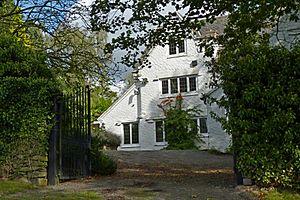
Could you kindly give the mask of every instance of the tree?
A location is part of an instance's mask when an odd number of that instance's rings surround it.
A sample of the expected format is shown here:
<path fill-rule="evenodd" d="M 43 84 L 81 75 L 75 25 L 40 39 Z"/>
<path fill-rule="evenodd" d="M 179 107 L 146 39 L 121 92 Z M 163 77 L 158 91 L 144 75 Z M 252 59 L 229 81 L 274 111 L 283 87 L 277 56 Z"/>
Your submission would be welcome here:
<path fill-rule="evenodd" d="M 103 32 L 92 32 L 76 27 L 62 26 L 54 33 L 54 37 L 50 36 L 45 38 L 45 48 L 47 49 L 49 61 L 49 66 L 63 83 L 68 85 L 69 87 L 73 85 L 84 84 L 88 79 L 91 84 L 99 84 L 99 82 L 104 82 L 108 81 L 109 72 L 106 64 L 108 64 L 109 56 L 104 54 L 102 50 L 106 42 L 106 34 Z"/>
<path fill-rule="evenodd" d="M 255 180 L 257 184 L 264 185 L 299 187 L 299 157 L 300 153 L 299 146 L 299 78 L 299 47 L 295 42 L 289 50 L 283 46 L 270 47 L 269 42 L 270 37 L 268 31 L 272 30 L 277 31 L 280 20 L 284 17 L 291 21 L 299 21 L 299 12 L 300 6 L 298 2 L 293 0 L 267 1 L 260 0 L 248 1 L 186 1 L 127 1 L 95 1 L 91 14 L 94 30 L 103 29 L 108 32 L 123 31 L 107 48 L 108 51 L 117 48 L 132 50 L 138 50 L 139 46 L 144 45 L 149 48 L 158 44 L 162 45 L 167 44 L 169 40 L 191 37 L 191 33 L 198 31 L 207 23 L 212 23 L 218 16 L 227 14 L 228 20 L 223 36 L 206 38 L 199 43 L 206 47 L 206 56 L 213 56 L 213 43 L 222 46 L 222 50 L 218 54 L 217 59 L 212 58 L 210 68 L 214 78 L 214 85 L 223 88 L 225 95 L 218 103 L 226 108 L 228 118 L 221 119 L 225 128 L 233 137 L 233 149 L 238 157 L 238 166 L 243 174 Z M 127 62 L 134 64 L 142 60 L 128 57 Z M 177 15 L 175 11 L 179 11 L 182 15 L 179 20 L 173 19 Z M 116 15 L 108 14 L 115 11 Z M 136 56 L 135 52 L 130 55 Z"/>
<path fill-rule="evenodd" d="M 1 24 L 11 26 L 11 32 L 20 38 L 21 36 L 26 45 L 32 45 L 37 50 L 47 54 L 49 65 L 62 82 L 70 86 L 77 82 L 83 83 L 87 78 L 91 82 L 97 82 L 105 76 L 106 80 L 110 73 L 115 73 L 108 69 L 111 56 L 103 53 L 102 49 L 106 41 L 106 32 L 94 32 L 90 31 L 90 24 L 88 21 L 88 6 L 75 0 L 50 0 L 52 1 L 19 0 L 15 1 L 9 0 L 2 1 L 0 14 Z M 34 45 L 30 44 L 34 41 Z"/>
<path fill-rule="evenodd" d="M 32 44 L 28 34 L 26 33 L 26 29 L 23 27 L 18 27 L 18 25 L 22 25 L 23 23 L 22 15 L 21 14 L 17 14 L 15 15 L 8 16 L 6 17 L 8 22 L 4 23 L 6 22 L 1 21 L 0 28 L 1 31 L 4 32 L 8 32 L 15 35 L 18 41 L 20 41 L 24 43 L 22 44 L 28 45 Z M 0 6 L 0 15 L 5 15 L 6 12 L 14 5 L 11 3 L 6 3 L 8 4 L 2 3 L 2 9 Z"/>
<path fill-rule="evenodd" d="M 300 92 L 299 87 L 300 82 L 298 78 L 300 74 L 299 45 L 291 50 L 286 49 L 282 47 L 270 47 L 268 41 L 262 41 L 259 45 L 253 41 L 249 40 L 240 44 L 236 50 L 226 49 L 221 51 L 217 61 L 214 63 L 214 67 L 220 76 L 221 84 L 227 98 L 222 98 L 218 103 L 223 106 L 229 111 L 227 114 L 227 120 L 223 120 L 223 127 L 232 135 L 233 141 L 233 148 L 238 158 L 238 166 L 245 176 L 252 178 L 257 184 L 265 186 L 287 186 L 294 187 L 299 184 L 300 159 L 299 115 Z M 260 39 L 254 40 L 259 43 Z"/>
<path fill-rule="evenodd" d="M 3 8 L 0 14 L 1 23 L 6 24 L 12 24 L 18 28 L 25 28 L 36 27 L 42 30 L 42 31 L 51 35 L 58 27 L 63 24 L 67 24 L 71 22 L 79 21 L 84 25 L 88 25 L 85 20 L 88 13 L 88 6 L 81 3 L 76 0 L 48 0 L 44 1 L 40 0 L 2 0 L 0 6 Z M 12 16 L 21 15 L 23 19 L 22 23 L 12 20 Z"/>
<path fill-rule="evenodd" d="M 206 56 L 212 56 L 214 49 L 212 45 L 217 43 L 221 46 L 232 46 L 232 48 L 242 40 L 247 40 L 252 35 L 277 26 L 281 17 L 288 14 L 290 20 L 298 21 L 299 5 L 297 2 L 292 0 L 271 2 L 259 0 L 251 1 L 186 1 L 174 1 L 166 0 L 157 2 L 148 0 L 146 1 L 104 1 L 98 0 L 92 5 L 91 16 L 91 22 L 93 30 L 104 30 L 109 33 L 118 33 L 111 43 L 108 43 L 105 49 L 106 52 L 111 52 L 115 49 L 123 49 L 128 52 L 122 61 L 129 66 L 133 66 L 144 61 L 143 56 L 146 52 L 142 52 L 140 58 L 138 52 L 141 46 L 146 46 L 146 50 L 156 45 L 163 45 L 167 44 L 169 40 L 173 40 L 192 37 L 191 33 L 198 31 L 208 23 L 213 23 L 216 17 L 226 14 L 228 17 L 228 23 L 223 35 L 216 37 L 207 37 L 202 40 L 199 45 L 205 46 Z M 177 15 L 178 11 L 182 15 L 179 21 Z"/>
<path fill-rule="evenodd" d="M 91 120 L 94 121 L 111 106 L 113 102 L 116 98 L 117 97 L 117 93 L 110 90 L 110 89 L 107 83 L 106 85 L 96 86 L 91 89 Z"/>
<path fill-rule="evenodd" d="M 127 56 L 126 62 L 131 66 L 136 63 L 142 61 L 136 58 L 136 52 L 142 45 L 150 48 L 158 44 L 163 45 L 167 43 L 169 39 L 176 39 L 192 37 L 191 33 L 199 30 L 207 23 L 212 23 L 218 16 L 228 14 L 228 23 L 225 32 L 221 37 L 217 38 L 218 42 L 223 45 L 229 42 L 235 44 L 249 35 L 261 31 L 266 27 L 274 26 L 283 15 L 290 14 L 290 20 L 298 20 L 299 4 L 293 0 L 284 1 L 284 0 L 273 2 L 259 0 L 249 1 L 236 1 L 232 0 L 228 1 L 192 1 L 188 0 L 178 1 L 171 0 L 155 1 L 148 0 L 144 1 L 122 1 L 98 0 L 92 5 L 91 16 L 91 23 L 94 30 L 104 30 L 109 33 L 119 33 L 117 37 L 111 43 L 107 45 L 107 52 L 117 48 L 126 49 L 132 57 Z M 179 21 L 176 12 L 180 12 L 182 16 Z M 212 55 L 212 48 L 205 48 L 210 50 L 206 55 Z M 212 37 L 207 40 L 217 40 Z M 202 45 L 208 45 L 208 43 L 203 42 Z"/>

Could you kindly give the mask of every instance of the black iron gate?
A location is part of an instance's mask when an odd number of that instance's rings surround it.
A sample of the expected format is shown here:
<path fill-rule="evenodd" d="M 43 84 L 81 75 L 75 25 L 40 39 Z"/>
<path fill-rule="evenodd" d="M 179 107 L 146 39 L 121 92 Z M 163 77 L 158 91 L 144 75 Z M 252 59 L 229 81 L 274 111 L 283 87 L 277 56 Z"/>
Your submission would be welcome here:
<path fill-rule="evenodd" d="M 91 137 L 90 104 L 90 90 L 88 86 L 79 88 L 71 94 L 67 95 L 63 95 L 55 99 L 54 111 L 56 114 L 55 119 L 56 123 L 51 133 L 49 143 L 49 148 L 48 181 L 50 185 L 54 185 L 59 180 L 68 179 L 72 179 L 90 175 L 91 169 L 90 159 Z"/>

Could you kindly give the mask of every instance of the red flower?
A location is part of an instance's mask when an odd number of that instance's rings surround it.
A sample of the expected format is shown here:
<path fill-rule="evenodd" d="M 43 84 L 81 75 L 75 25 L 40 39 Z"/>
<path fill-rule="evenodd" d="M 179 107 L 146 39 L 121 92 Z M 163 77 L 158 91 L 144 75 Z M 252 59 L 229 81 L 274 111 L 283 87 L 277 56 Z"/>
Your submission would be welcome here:
<path fill-rule="evenodd" d="M 176 100 L 178 101 L 182 101 L 183 100 L 183 96 L 182 98 L 181 94 L 180 94 L 176 96 Z"/>

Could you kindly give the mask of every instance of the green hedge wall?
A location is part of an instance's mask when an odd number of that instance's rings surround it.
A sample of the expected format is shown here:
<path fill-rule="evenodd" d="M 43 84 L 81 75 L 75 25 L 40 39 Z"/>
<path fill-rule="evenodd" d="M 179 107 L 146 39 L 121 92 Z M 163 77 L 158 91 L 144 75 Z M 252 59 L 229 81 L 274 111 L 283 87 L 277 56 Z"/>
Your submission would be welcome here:
<path fill-rule="evenodd" d="M 238 48 L 232 49 L 225 49 L 221 52 L 217 65 L 226 97 L 220 102 L 228 111 L 228 118 L 223 123 L 224 127 L 232 134 L 234 151 L 238 156 L 238 167 L 246 177 L 252 178 L 256 184 L 264 186 L 279 186 L 300 187 L 300 125 L 299 121 L 300 115 L 300 45 L 294 46 L 291 50 L 280 47 L 270 47 L 268 40 L 259 44 L 258 40 L 247 41 L 238 45 Z"/>
<path fill-rule="evenodd" d="M 53 97 L 58 90 L 56 85 L 52 78 L 51 71 L 47 68 L 45 56 L 34 51 L 33 47 L 26 47 L 21 43 L 18 42 L 16 38 L 6 33 L 0 33 L 0 86 L 0 120 L 1 124 L 0 135 L 0 176 L 4 177 L 13 178 L 24 177 L 30 180 L 36 180 L 39 178 L 46 178 L 48 139 L 52 124 L 53 113 L 51 111 L 53 104 Z"/>

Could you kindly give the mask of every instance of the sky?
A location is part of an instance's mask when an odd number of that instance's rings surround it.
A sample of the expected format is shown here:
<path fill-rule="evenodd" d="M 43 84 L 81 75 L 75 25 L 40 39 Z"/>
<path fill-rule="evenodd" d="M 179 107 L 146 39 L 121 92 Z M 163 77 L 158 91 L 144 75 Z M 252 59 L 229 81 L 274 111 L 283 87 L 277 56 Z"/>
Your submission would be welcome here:
<path fill-rule="evenodd" d="M 126 79 L 126 78 L 131 71 L 131 69 L 124 65 L 120 64 L 118 65 L 125 71 L 121 73 L 123 74 L 121 78 L 116 77 L 115 83 L 110 86 L 111 90 L 120 94 L 120 93 L 124 92 L 125 87 L 126 89 L 126 84 L 124 80 L 121 79 Z M 113 60 L 114 62 L 118 62 L 122 59 L 121 58 L 126 52 L 119 51 L 115 51 L 113 54 Z M 93 0 L 81 0 L 80 3 L 85 4 L 83 5 L 89 6 L 95 1 Z M 109 42 L 116 36 L 113 34 L 108 34 L 108 36 L 107 41 Z M 125 70 L 126 68 L 126 72 Z"/>

